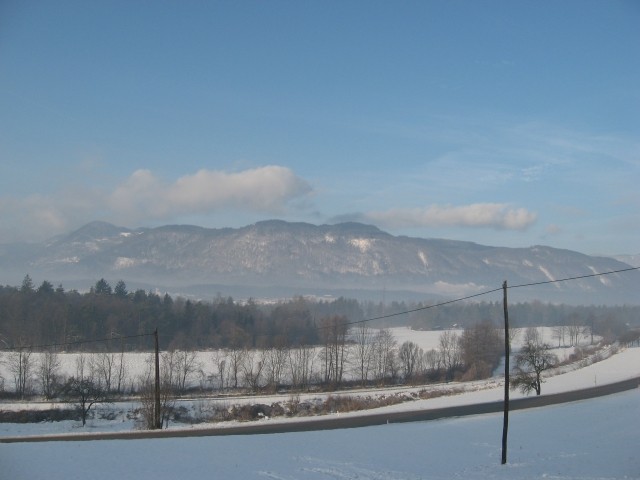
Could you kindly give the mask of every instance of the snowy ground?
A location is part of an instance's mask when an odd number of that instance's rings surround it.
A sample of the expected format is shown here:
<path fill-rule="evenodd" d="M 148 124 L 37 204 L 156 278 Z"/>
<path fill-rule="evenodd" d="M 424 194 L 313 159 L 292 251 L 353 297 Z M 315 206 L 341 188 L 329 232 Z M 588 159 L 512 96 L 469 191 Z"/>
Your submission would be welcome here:
<path fill-rule="evenodd" d="M 511 413 L 510 418 L 508 464 L 500 466 L 502 415 L 494 414 L 445 420 L 343 430 L 247 436 L 186 438 L 172 439 L 6 444 L 0 445 L 0 477 L 15 480 L 126 479 L 145 480 L 222 478 L 227 480 L 256 478 L 289 480 L 294 479 L 508 479 L 513 480 L 547 478 L 560 480 L 640 478 L 640 457 L 636 454 L 639 440 L 640 391 L 632 391 L 598 399 Z"/>
<path fill-rule="evenodd" d="M 439 348 L 440 337 L 444 331 L 427 331 L 413 330 L 407 327 L 395 327 L 387 329 L 393 334 L 398 346 L 407 341 L 411 341 L 415 343 L 425 351 Z M 127 352 L 125 356 L 127 375 L 127 383 L 134 382 L 148 371 L 153 361 L 153 353 Z M 68 377 L 76 374 L 76 363 L 79 357 L 84 356 L 88 363 L 92 354 L 62 353 L 58 356 L 61 363 L 60 373 Z M 224 352 L 212 350 L 197 352 L 196 361 L 205 376 L 215 374 L 214 356 Z M 7 352 L 0 352 L 0 378 L 5 378 L 6 388 L 11 388 L 13 375 L 10 370 Z M 544 341 L 552 345 L 556 344 L 557 340 L 553 338 L 553 329 L 549 327 L 538 327 Z M 560 361 L 564 360 L 575 351 L 575 347 L 554 348 L 553 352 L 558 356 Z M 517 350 L 522 344 L 525 329 L 514 329 L 515 337 L 512 342 L 513 349 Z M 591 342 L 589 337 L 583 336 L 579 339 L 583 345 L 587 345 Z M 195 374 L 190 381 L 192 386 L 198 385 L 200 379 Z M 34 352 L 32 360 L 37 361 L 39 354 Z M 450 330 L 454 333 L 462 334 L 463 330 Z M 316 352 L 320 352 L 319 346 Z M 596 341 L 600 338 L 596 337 Z"/>
<path fill-rule="evenodd" d="M 250 478 L 289 479 L 523 479 L 546 478 L 563 480 L 640 478 L 640 458 L 637 454 L 639 439 L 640 389 L 617 395 L 556 406 L 511 413 L 508 465 L 500 466 L 502 415 L 494 414 L 436 421 L 318 432 L 223 437 L 0 444 L 0 479 L 24 480 L 39 479 L 149 479 L 204 478 L 245 479 Z M 554 393 L 623 380 L 640 375 L 640 348 L 628 348 L 603 361 L 549 378 L 543 387 L 543 393 Z M 376 411 L 395 411 L 477 403 L 502 399 L 501 379 L 472 385 L 465 394 L 393 405 Z M 32 426 L 43 431 L 29 431 L 30 434 L 81 430 L 75 422 L 46 423 Z M 87 430 L 131 429 L 131 424 L 93 420 Z M 3 424 L 1 435 L 21 435 L 20 425 Z M 295 421 L 291 419 L 272 419 L 263 421 Z"/>
<path fill-rule="evenodd" d="M 499 371 L 496 377 L 478 382 L 452 383 L 413 387 L 402 386 L 382 389 L 351 390 L 330 395 L 346 395 L 365 398 L 398 395 L 408 396 L 426 389 L 434 392 L 455 390 L 459 394 L 426 400 L 417 400 L 376 409 L 379 413 L 413 410 L 418 410 L 499 401 L 503 395 L 503 381 Z M 598 384 L 611 383 L 640 375 L 640 349 L 628 349 L 604 361 L 583 368 L 582 363 L 564 367 L 543 384 L 543 393 L 557 393 L 591 387 Z M 45 422 L 21 424 L 0 423 L 0 436 L 17 436 L 59 434 L 63 433 L 131 431 L 136 427 L 130 412 L 140 405 L 136 402 L 121 402 L 113 404 L 97 406 L 84 429 L 78 421 Z M 184 406 L 193 417 L 204 417 L 215 408 L 227 408 L 234 404 L 258 403 L 270 405 L 276 402 L 282 403 L 291 400 L 291 395 L 268 395 L 225 398 L 189 399 L 180 400 L 176 406 Z M 429 332 L 413 331 L 405 327 L 392 329 L 399 344 L 408 339 L 417 343 L 424 349 L 436 348 L 440 332 Z M 9 403 L 4 401 L 0 406 L 2 410 L 43 409 L 54 408 L 62 405 L 47 402 Z M 225 422 L 220 424 L 200 423 L 191 427 L 180 423 L 170 423 L 169 428 L 201 428 L 237 426 L 238 422 Z M 320 402 L 330 394 L 308 393 L 296 396 L 298 401 L 315 403 Z M 263 421 L 278 422 L 288 422 L 301 421 L 299 417 L 276 417 Z M 133 354 L 133 364 L 143 364 L 142 354 Z M 362 412 L 337 412 L 333 414 L 345 416 L 361 415 Z M 70 369 L 76 354 L 71 354 L 64 359 Z M 574 348 L 561 348 L 557 352 L 566 355 L 573 352 Z M 519 335 L 514 343 L 516 349 L 523 335 Z M 511 392 L 511 398 L 522 396 L 519 392 Z M 303 420 L 312 422 L 318 418 L 310 417 Z M 544 335 L 550 335 L 550 329 L 543 329 Z"/>

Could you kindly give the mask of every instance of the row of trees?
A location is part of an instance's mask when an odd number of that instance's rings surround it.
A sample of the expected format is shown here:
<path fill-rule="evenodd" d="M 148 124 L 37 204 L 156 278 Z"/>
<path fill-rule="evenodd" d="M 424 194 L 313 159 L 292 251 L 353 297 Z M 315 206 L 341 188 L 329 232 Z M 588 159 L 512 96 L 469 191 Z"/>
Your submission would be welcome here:
<path fill-rule="evenodd" d="M 253 392 L 286 389 L 301 391 L 317 386 L 333 389 L 349 384 L 378 385 L 457 379 L 474 380 L 490 376 L 500 361 L 503 351 L 503 332 L 487 320 L 461 331 L 442 331 L 437 348 L 426 351 L 410 340 L 398 345 L 390 330 L 373 330 L 363 324 L 349 331 L 345 328 L 344 317 L 331 317 L 323 322 L 322 346 L 283 346 L 260 349 L 244 347 L 216 350 L 210 353 L 179 350 L 164 351 L 161 355 L 161 419 L 164 424 L 168 423 L 178 396 L 194 390 L 211 391 L 247 390 Z M 0 355 L 0 360 L 11 372 L 16 394 L 22 398 L 37 393 L 48 399 L 61 399 L 75 403 L 84 425 L 92 407 L 126 393 L 139 395 L 143 422 L 150 428 L 154 425 L 155 392 L 153 355 L 147 355 L 145 371 L 131 373 L 127 354 L 120 352 L 83 353 L 74 355 L 75 371 L 70 374 L 68 364 L 63 370 L 60 354 L 50 351 L 35 353 L 24 349 Z M 558 358 L 551 353 L 551 345 L 543 341 L 540 331 L 533 327 L 526 330 L 522 347 L 515 355 L 512 388 L 540 395 L 544 372 L 558 364 Z"/>
<path fill-rule="evenodd" d="M 210 301 L 199 301 L 141 290 L 129 291 L 125 282 L 120 279 L 113 288 L 105 279 L 100 279 L 85 293 L 54 286 L 45 280 L 37 288 L 27 275 L 20 287 L 0 287 L 0 348 L 80 341 L 109 337 L 119 338 L 152 332 L 156 327 L 162 332 L 161 347 L 187 349 L 242 347 L 266 348 L 283 344 L 291 346 L 324 344 L 322 319 L 341 317 L 353 322 L 411 311 L 402 318 L 402 324 L 409 324 L 418 329 L 448 329 L 454 325 L 464 328 L 491 319 L 498 322 L 502 316 L 501 302 L 466 303 L 462 302 L 438 308 L 425 308 L 428 304 L 406 304 L 398 301 L 385 305 L 342 298 L 330 301 L 315 301 L 300 297 L 272 304 L 259 304 L 253 301 L 239 302 L 218 295 Z M 575 342 L 577 329 L 587 325 L 594 334 L 610 338 L 624 333 L 626 324 L 637 324 L 640 313 L 640 307 L 575 307 L 534 303 L 509 305 L 512 324 L 522 327 L 531 325 L 570 326 L 558 332 L 558 341 L 566 345 Z M 128 342 L 125 348 L 142 350 L 151 348 L 150 340 L 140 337 L 134 342 Z M 115 339 L 108 348 L 119 351 L 122 347 Z M 340 372 L 333 370 L 330 375 L 335 378 L 340 376 Z M 327 358 L 336 366 L 335 356 Z M 385 326 L 378 321 L 369 325 Z"/>
<path fill-rule="evenodd" d="M 65 385 L 70 378 L 82 379 L 90 378 L 94 382 L 99 384 L 106 394 L 118 395 L 124 393 L 127 387 L 128 375 L 127 354 L 120 352 L 83 353 L 75 355 L 75 374 L 68 376 L 68 369 L 63 368 L 61 355 L 53 350 L 47 350 L 36 352 L 26 348 L 22 348 L 0 354 L 0 365 L 4 365 L 10 376 L 8 380 L 0 375 L 0 391 L 5 391 L 8 382 L 12 383 L 15 395 L 21 399 L 38 394 L 48 400 L 58 398 L 64 394 Z"/>
<path fill-rule="evenodd" d="M 389 329 L 372 329 L 363 324 L 349 331 L 346 327 L 343 317 L 335 316 L 323 320 L 320 332 L 321 344 L 293 346 L 284 344 L 261 349 L 242 346 L 214 350 L 210 353 L 181 350 L 170 350 L 162 353 L 162 370 L 171 378 L 172 391 L 184 393 L 193 388 L 208 390 L 246 389 L 254 391 L 288 388 L 303 390 L 315 384 L 331 389 L 350 384 L 366 385 L 441 380 L 482 378 L 491 375 L 501 357 L 502 334 L 488 321 L 469 328 L 460 333 L 449 331 L 442 332 L 438 348 L 425 351 L 413 342 L 407 341 L 399 345 Z M 25 348 L 0 354 L 0 362 L 4 363 L 17 396 L 21 398 L 36 394 L 50 400 L 61 395 L 69 375 L 69 365 L 63 368 L 60 354 L 53 351 L 33 352 Z M 109 396 L 140 390 L 140 372 L 130 373 L 128 362 L 131 358 L 127 352 L 103 352 L 75 354 L 75 378 L 89 378 Z"/>
<path fill-rule="evenodd" d="M 125 282 L 119 281 L 114 289 L 102 278 L 86 293 L 67 291 L 61 286 L 55 288 L 46 280 L 36 289 L 27 275 L 21 287 L 0 287 L 0 348 L 57 343 L 70 343 L 109 337 L 119 338 L 139 335 L 151 332 L 157 328 L 162 332 L 161 348 L 197 349 L 228 346 L 267 347 L 273 344 L 318 344 L 317 319 L 338 313 L 357 320 L 361 312 L 356 301 L 341 298 L 330 302 L 312 302 L 299 297 L 272 305 L 260 305 L 253 301 L 241 302 L 219 296 L 208 302 L 188 299 L 139 290 L 128 292 Z M 129 341 L 125 348 L 143 350 L 151 348 L 149 340 L 141 336 L 135 342 Z M 121 349 L 120 343 L 114 340 L 108 348 Z"/>

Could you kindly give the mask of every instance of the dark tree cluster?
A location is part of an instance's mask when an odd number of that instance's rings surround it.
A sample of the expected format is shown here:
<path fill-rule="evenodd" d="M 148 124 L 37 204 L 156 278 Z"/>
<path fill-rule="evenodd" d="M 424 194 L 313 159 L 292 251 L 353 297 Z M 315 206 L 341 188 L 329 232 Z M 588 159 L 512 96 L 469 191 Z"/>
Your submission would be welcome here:
<path fill-rule="evenodd" d="M 322 321 L 338 316 L 349 322 L 359 322 L 365 319 L 375 319 L 367 326 L 376 328 L 410 324 L 417 329 L 443 329 L 472 327 L 487 321 L 500 324 L 503 312 L 501 302 L 457 303 L 437 308 L 425 308 L 429 304 L 396 302 L 385 305 L 372 302 L 361 303 L 353 299 L 315 300 L 299 297 L 273 304 L 260 304 L 251 300 L 240 302 L 219 295 L 209 302 L 139 290 L 129 291 L 125 282 L 120 280 L 113 286 L 104 279 L 100 279 L 84 293 L 54 285 L 45 279 L 38 287 L 27 274 L 21 285 L 0 287 L 0 348 L 15 348 L 31 345 L 66 344 L 64 350 L 74 350 L 74 342 L 108 338 L 114 339 L 105 348 L 113 351 L 128 350 L 150 350 L 154 344 L 148 335 L 157 328 L 160 333 L 161 348 L 201 349 L 206 348 L 267 348 L 271 347 L 327 344 Z M 510 305 L 510 316 L 515 327 L 569 325 L 588 327 L 590 333 L 610 339 L 617 338 L 640 321 L 640 306 L 568 306 L 535 302 Z M 105 349 L 104 343 L 77 343 L 77 349 Z M 479 366 L 485 369 L 494 362 L 491 355 L 484 353 Z M 394 316 L 403 312 L 412 313 Z"/>
<path fill-rule="evenodd" d="M 113 288 L 105 279 L 100 279 L 85 294 L 74 290 L 66 291 L 61 285 L 56 288 L 46 280 L 38 288 L 28 275 L 20 287 L 0 286 L 0 348 L 14 348 L 30 345 L 67 344 L 64 350 L 73 350 L 76 341 L 82 350 L 104 349 L 104 344 L 79 344 L 88 340 L 111 338 L 107 349 L 146 350 L 152 347 L 151 338 L 144 335 L 159 329 L 161 349 L 172 348 L 195 349 L 199 348 L 232 347 L 264 348 L 282 345 L 313 345 L 322 342 L 317 326 L 322 317 L 348 314 L 349 318 L 362 319 L 362 313 L 356 301 L 343 299 L 315 302 L 298 297 L 272 305 L 260 305 L 253 301 L 238 302 L 229 297 L 218 297 L 208 302 L 163 295 L 143 290 L 128 291 L 125 282 L 120 279 Z"/>

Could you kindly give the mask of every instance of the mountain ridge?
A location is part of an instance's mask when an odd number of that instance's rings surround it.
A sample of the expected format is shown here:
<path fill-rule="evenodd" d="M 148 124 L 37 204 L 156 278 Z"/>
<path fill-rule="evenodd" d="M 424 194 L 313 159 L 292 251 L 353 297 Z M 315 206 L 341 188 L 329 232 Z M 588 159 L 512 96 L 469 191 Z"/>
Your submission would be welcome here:
<path fill-rule="evenodd" d="M 0 248 L 0 265 L 4 271 L 23 276 L 27 273 L 56 281 L 109 278 L 154 285 L 158 288 L 186 288 L 190 285 L 239 285 L 248 290 L 280 286 L 294 294 L 304 291 L 352 290 L 397 292 L 404 291 L 440 297 L 472 295 L 498 287 L 507 279 L 511 285 L 545 283 L 530 293 L 516 288 L 515 298 L 571 303 L 630 303 L 636 299 L 632 286 L 640 276 L 636 272 L 578 279 L 571 282 L 552 283 L 559 279 L 580 277 L 629 268 L 629 264 L 607 257 L 591 256 L 574 251 L 541 245 L 516 248 L 487 246 L 469 241 L 395 236 L 374 226 L 354 222 L 317 225 L 300 222 L 293 223 L 280 220 L 268 220 L 237 228 L 208 228 L 191 225 L 168 225 L 152 228 L 127 229 L 104 222 L 93 222 L 43 244 L 19 252 L 6 245 Z"/>

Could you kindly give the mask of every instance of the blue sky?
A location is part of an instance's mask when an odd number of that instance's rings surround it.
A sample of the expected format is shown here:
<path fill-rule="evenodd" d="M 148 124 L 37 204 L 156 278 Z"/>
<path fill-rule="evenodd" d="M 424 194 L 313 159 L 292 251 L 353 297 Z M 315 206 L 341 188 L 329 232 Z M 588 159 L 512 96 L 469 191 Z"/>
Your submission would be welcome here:
<path fill-rule="evenodd" d="M 360 1 L 185 1 L 45 1 L 23 2 L 7 0 L 0 3 L 0 243 L 44 239 L 98 219 L 129 227 L 180 223 L 216 227 L 237 227 L 272 218 L 320 224 L 351 220 L 373 224 L 393 234 L 466 240 L 490 245 L 520 247 L 543 244 L 590 253 L 640 253 L 640 4 L 633 1 L 496 2 Z"/>

